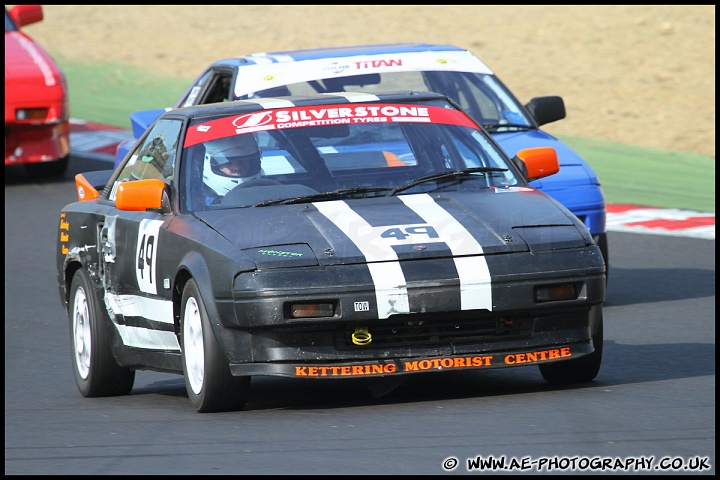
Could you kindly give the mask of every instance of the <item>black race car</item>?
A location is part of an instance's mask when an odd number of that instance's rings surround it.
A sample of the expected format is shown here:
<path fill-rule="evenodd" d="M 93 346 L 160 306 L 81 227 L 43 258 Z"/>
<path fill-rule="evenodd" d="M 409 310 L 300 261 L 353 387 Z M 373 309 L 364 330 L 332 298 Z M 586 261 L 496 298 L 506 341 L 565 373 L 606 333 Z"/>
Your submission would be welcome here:
<path fill-rule="evenodd" d="M 602 355 L 602 307 L 605 296 L 604 260 L 585 225 L 557 201 L 527 183 L 559 171 L 555 150 L 542 147 L 521 150 L 511 160 L 486 132 L 446 96 L 427 92 L 349 93 L 267 98 L 174 109 L 157 118 L 115 171 L 85 173 L 76 177 L 78 201 L 64 207 L 60 213 L 57 264 L 60 295 L 70 320 L 72 358 L 77 386 L 84 396 L 124 395 L 131 391 L 136 370 L 145 369 L 183 374 L 191 404 L 200 412 L 242 409 L 247 400 L 251 376 L 272 375 L 311 379 L 393 377 L 422 372 L 537 365 L 549 383 L 588 382 L 598 374 Z"/>

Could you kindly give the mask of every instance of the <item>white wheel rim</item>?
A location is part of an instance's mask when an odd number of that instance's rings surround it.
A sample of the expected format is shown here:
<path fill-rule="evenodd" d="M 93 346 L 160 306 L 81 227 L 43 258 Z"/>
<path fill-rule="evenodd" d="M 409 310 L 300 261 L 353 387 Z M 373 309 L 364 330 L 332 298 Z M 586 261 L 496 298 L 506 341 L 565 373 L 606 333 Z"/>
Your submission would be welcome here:
<path fill-rule="evenodd" d="M 202 321 L 197 301 L 192 296 L 186 301 L 183 323 L 183 349 L 186 374 L 192 390 L 197 395 L 199 395 L 203 384 L 204 374 L 204 345 L 202 327 Z"/>
<path fill-rule="evenodd" d="M 92 343 L 91 338 L 90 317 L 87 297 L 83 288 L 78 288 L 75 293 L 72 318 L 74 354 L 75 365 L 80 376 L 84 381 L 88 378 L 90 367 L 90 360 Z"/>

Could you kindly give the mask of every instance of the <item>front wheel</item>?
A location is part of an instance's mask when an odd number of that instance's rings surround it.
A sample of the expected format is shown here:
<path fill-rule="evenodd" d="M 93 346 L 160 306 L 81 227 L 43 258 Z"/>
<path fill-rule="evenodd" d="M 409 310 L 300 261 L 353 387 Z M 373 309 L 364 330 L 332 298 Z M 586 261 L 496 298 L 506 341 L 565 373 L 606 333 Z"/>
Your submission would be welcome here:
<path fill-rule="evenodd" d="M 118 365 L 110 349 L 111 329 L 110 320 L 105 309 L 98 300 L 89 277 L 85 270 L 81 269 L 74 274 L 71 284 L 69 309 L 71 354 L 75 380 L 80 393 L 86 397 L 93 397 L 127 395 L 132 389 L 136 371 Z"/>
<path fill-rule="evenodd" d="M 220 348 L 210 325 L 207 312 L 195 281 L 190 279 L 183 289 L 181 317 L 182 321 L 181 330 L 182 360 L 186 388 L 191 404 L 199 413 L 241 410 L 246 404 L 250 386 L 250 377 L 235 377 L 231 374 L 228 363 Z"/>
<path fill-rule="evenodd" d="M 592 339 L 595 350 L 591 354 L 575 359 L 554 362 L 550 363 L 540 364 L 539 369 L 544 379 L 551 384 L 567 384 L 587 382 L 591 381 L 596 377 L 599 372 L 602 360 L 603 344 L 603 326 L 602 313 L 600 313 L 600 317 L 593 333 Z"/>

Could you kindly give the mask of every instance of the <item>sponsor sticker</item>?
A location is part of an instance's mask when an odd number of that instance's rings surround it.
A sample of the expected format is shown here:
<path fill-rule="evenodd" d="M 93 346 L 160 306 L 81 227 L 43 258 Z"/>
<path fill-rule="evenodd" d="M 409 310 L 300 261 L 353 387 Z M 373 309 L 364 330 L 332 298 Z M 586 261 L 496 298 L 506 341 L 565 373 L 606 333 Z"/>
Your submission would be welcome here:
<path fill-rule="evenodd" d="M 348 377 L 363 377 L 407 373 L 415 373 L 431 371 L 508 367 L 543 363 L 557 360 L 570 359 L 577 355 L 570 347 L 559 347 L 535 351 L 527 351 L 481 355 L 451 356 L 420 359 L 403 359 L 397 360 L 331 365 L 294 366 L 294 376 L 299 377 L 331 378 Z"/>
<path fill-rule="evenodd" d="M 238 116 L 231 116 L 198 125 L 188 131 L 184 146 L 188 147 L 219 138 L 259 131 L 316 126 L 343 125 L 370 123 L 383 123 L 402 122 L 450 124 L 477 128 L 470 118 L 458 111 L 440 107 L 405 104 L 376 104 L 354 105 L 343 104 L 317 106 L 284 108 L 255 112 Z"/>

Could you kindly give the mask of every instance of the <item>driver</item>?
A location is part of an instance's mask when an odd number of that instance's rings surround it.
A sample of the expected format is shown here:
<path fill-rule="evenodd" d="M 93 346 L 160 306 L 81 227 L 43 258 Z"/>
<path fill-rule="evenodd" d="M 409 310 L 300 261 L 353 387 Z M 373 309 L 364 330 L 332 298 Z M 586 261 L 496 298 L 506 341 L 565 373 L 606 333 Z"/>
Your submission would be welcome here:
<path fill-rule="evenodd" d="M 237 136 L 218 139 L 205 143 L 206 151 L 203 170 L 203 180 L 208 189 L 206 203 L 209 204 L 222 197 L 239 185 L 249 181 L 259 179 L 261 175 L 261 155 L 257 144 L 252 134 L 245 134 Z"/>

